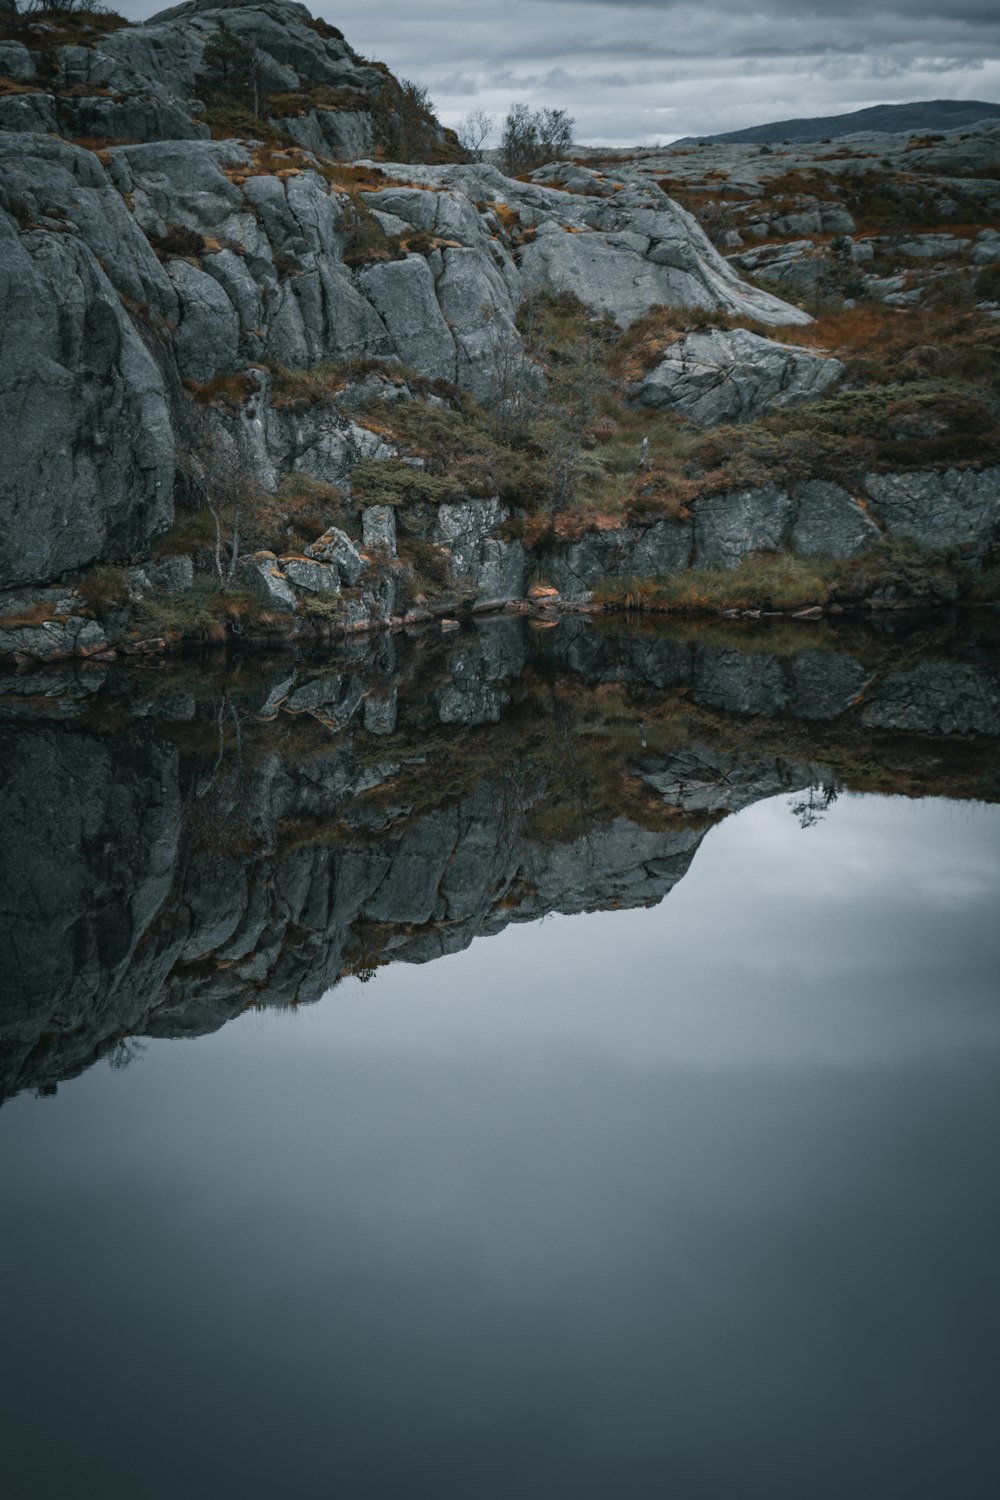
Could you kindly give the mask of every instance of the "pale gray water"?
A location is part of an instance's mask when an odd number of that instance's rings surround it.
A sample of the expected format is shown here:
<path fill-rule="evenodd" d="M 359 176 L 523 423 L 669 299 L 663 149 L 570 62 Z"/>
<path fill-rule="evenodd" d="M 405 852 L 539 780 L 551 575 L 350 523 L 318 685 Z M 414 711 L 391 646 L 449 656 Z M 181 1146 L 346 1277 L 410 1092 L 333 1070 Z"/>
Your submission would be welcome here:
<path fill-rule="evenodd" d="M 842 794 L 816 826 L 801 830 L 785 795 L 759 802 L 708 830 L 689 871 L 658 907 L 561 917 L 510 928 L 431 964 L 391 964 L 365 985 L 349 977 L 312 1008 L 248 1013 L 197 1041 L 153 1040 L 125 1072 L 98 1065 L 41 1100 L 22 1093 L 1 1111 L 4 1491 L 12 1497 L 335 1497 L 339 1500 L 554 1500 L 562 1498 L 993 1500 L 1000 1476 L 997 1407 L 1000 1090 L 1000 808 L 971 803 Z"/>

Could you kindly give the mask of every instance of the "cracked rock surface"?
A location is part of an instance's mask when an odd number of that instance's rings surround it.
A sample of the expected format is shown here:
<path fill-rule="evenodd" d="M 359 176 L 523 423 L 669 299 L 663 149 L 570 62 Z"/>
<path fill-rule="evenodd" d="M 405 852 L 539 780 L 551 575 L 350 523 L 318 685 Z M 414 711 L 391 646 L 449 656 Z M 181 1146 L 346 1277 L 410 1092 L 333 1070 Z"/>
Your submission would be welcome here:
<path fill-rule="evenodd" d="M 667 347 L 659 364 L 631 390 L 634 404 L 683 416 L 701 425 L 751 421 L 773 410 L 819 398 L 835 385 L 844 371 L 840 361 L 805 348 L 778 343 L 742 329 L 716 329 L 689 334 Z"/>

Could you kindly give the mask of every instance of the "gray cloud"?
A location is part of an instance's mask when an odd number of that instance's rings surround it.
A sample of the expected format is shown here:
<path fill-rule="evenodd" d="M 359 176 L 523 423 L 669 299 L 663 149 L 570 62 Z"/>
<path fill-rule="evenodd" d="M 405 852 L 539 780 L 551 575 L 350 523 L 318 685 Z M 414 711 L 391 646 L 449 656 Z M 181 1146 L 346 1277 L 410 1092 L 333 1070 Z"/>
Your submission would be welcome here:
<path fill-rule="evenodd" d="M 751 8 L 740 0 L 464 0 L 313 0 L 311 8 L 339 26 L 357 51 L 386 61 L 395 71 L 428 87 L 445 123 L 454 124 L 473 106 L 502 115 L 514 100 L 566 108 L 576 119 L 581 141 L 627 144 L 732 129 L 774 119 L 843 112 L 876 104 L 940 97 L 1000 99 L 1000 16 L 994 0 L 964 0 L 945 8 L 936 0 L 891 0 L 875 8 L 866 0 L 759 0 Z M 125 0 L 124 12 L 138 19 L 156 10 L 156 0 Z"/>

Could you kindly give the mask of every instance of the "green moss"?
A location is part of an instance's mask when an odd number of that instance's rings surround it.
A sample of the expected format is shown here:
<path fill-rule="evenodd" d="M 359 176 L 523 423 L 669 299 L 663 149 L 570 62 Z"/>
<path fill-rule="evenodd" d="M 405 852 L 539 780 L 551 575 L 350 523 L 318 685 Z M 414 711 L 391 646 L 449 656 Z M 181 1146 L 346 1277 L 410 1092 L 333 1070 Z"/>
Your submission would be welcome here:
<path fill-rule="evenodd" d="M 377 505 L 437 505 L 454 501 L 462 497 L 462 488 L 455 478 L 433 474 L 400 461 L 366 459 L 361 462 L 352 473 L 352 492 L 357 503 L 362 506 Z"/>
<path fill-rule="evenodd" d="M 946 603 L 965 597 L 975 601 L 995 599 L 1000 588 L 1000 570 L 985 571 L 969 566 L 959 551 L 930 549 L 907 537 L 886 537 L 881 544 L 855 558 L 842 561 L 803 559 L 792 554 L 758 555 L 745 558 L 735 570 L 693 569 L 654 578 L 613 578 L 602 581 L 595 590 L 595 599 L 602 604 L 629 609 L 669 612 L 719 612 L 730 610 L 792 611 L 808 607 L 836 605 Z"/>
<path fill-rule="evenodd" d="M 595 595 L 599 602 L 618 604 L 626 608 L 672 611 L 720 611 L 724 609 L 794 609 L 826 603 L 832 568 L 805 562 L 791 555 L 781 555 L 747 558 L 735 570 L 691 569 L 674 575 L 643 579 L 610 579 L 598 586 Z"/>

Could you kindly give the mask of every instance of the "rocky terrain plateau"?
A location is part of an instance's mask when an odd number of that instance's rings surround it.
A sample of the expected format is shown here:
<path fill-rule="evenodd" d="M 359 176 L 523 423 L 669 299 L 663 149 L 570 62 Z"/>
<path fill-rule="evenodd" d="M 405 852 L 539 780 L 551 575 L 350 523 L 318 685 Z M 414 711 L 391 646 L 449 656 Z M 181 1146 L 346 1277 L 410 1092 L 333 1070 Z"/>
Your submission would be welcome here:
<path fill-rule="evenodd" d="M 932 137 L 862 136 L 810 146 L 696 146 L 553 162 L 514 180 L 490 162 L 468 162 L 418 90 L 357 55 L 338 31 L 287 0 L 250 5 L 191 0 L 137 27 L 109 15 L 4 14 L 0 23 L 0 516 L 0 654 L 18 663 L 160 652 L 188 641 L 329 636 L 501 608 L 538 611 L 632 607 L 790 613 L 996 599 L 1000 500 L 997 355 L 1000 338 L 1000 127 L 991 123 Z"/>

